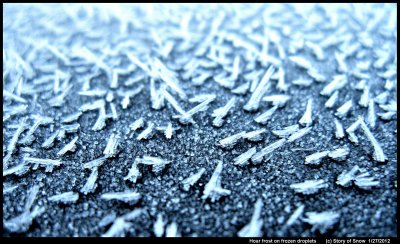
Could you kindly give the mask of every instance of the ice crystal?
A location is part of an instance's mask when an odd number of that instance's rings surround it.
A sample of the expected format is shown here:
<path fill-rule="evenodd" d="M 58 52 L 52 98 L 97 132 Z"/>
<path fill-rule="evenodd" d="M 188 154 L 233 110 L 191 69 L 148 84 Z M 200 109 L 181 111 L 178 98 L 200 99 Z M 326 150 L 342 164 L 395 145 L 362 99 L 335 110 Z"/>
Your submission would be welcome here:
<path fill-rule="evenodd" d="M 254 164 L 258 164 L 262 162 L 263 158 L 274 151 L 280 147 L 281 147 L 286 143 L 286 139 L 284 138 L 280 139 L 275 142 L 262 149 L 258 152 L 254 154 L 251 158 L 252 163 Z"/>
<path fill-rule="evenodd" d="M 254 210 L 250 223 L 245 226 L 239 231 L 237 235 L 240 237 L 262 237 L 263 235 L 262 231 L 263 221 L 261 217 L 261 213 L 263 205 L 262 199 L 258 199 L 255 204 L 254 206 Z"/>
<path fill-rule="evenodd" d="M 304 211 L 305 206 L 302 203 L 293 213 L 289 218 L 286 223 L 287 226 L 292 226 L 302 215 Z"/>
<path fill-rule="evenodd" d="M 306 218 L 301 219 L 305 222 L 313 226 L 311 231 L 319 230 L 321 234 L 324 234 L 336 224 L 339 220 L 340 214 L 332 211 L 327 211 L 323 212 L 319 212 L 321 213 L 313 212 L 305 212 Z"/>
<path fill-rule="evenodd" d="M 218 144 L 221 147 L 227 149 L 232 149 L 235 144 L 247 133 L 243 131 L 233 135 L 225 138 L 219 141 Z"/>
<path fill-rule="evenodd" d="M 231 194 L 231 190 L 223 189 L 221 186 L 221 173 L 223 168 L 223 164 L 222 161 L 219 161 L 217 166 L 214 171 L 208 183 L 205 185 L 203 193 L 202 199 L 205 199 L 210 198 L 211 202 L 214 202 L 221 198 L 222 196 L 226 196 Z"/>
<path fill-rule="evenodd" d="M 182 181 L 182 189 L 186 191 L 189 191 L 190 187 L 194 185 L 199 180 L 206 170 L 204 169 L 206 168 L 201 168 L 198 172 L 190 176 Z"/>
<path fill-rule="evenodd" d="M 66 204 L 71 203 L 75 203 L 79 198 L 79 194 L 71 191 L 70 192 L 66 192 L 56 195 L 49 197 L 48 200 L 54 202 L 61 202 Z"/>
<path fill-rule="evenodd" d="M 328 186 L 328 184 L 322 179 L 318 180 L 307 180 L 303 182 L 299 183 L 291 184 L 290 187 L 291 188 L 295 190 L 295 192 L 305 194 L 303 195 L 308 195 L 316 193 L 320 191 L 321 189 L 329 187 Z"/>
<path fill-rule="evenodd" d="M 136 192 L 112 192 L 110 193 L 105 193 L 101 195 L 101 199 L 107 200 L 117 200 L 132 204 L 135 204 L 141 198 L 141 194 Z"/>
<path fill-rule="evenodd" d="M 305 164 L 318 165 L 320 165 L 322 159 L 329 155 L 329 151 L 321 151 L 323 152 L 318 152 L 310 155 L 305 158 Z"/>
<path fill-rule="evenodd" d="M 305 113 L 304 114 L 299 121 L 300 124 L 304 126 L 310 126 L 312 123 L 312 105 L 313 101 L 310 97 L 310 99 L 308 99 Z"/>

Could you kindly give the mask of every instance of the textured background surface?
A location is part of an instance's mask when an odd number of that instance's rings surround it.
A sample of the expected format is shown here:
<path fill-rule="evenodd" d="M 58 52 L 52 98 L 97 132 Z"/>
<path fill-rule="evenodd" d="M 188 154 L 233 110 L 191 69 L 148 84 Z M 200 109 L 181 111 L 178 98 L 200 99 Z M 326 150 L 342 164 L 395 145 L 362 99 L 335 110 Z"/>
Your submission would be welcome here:
<path fill-rule="evenodd" d="M 352 98 L 354 106 L 345 118 L 340 119 L 345 129 L 361 115 L 367 118 L 367 109 L 358 105 L 362 92 L 354 88 L 361 79 L 353 74 L 359 62 L 371 62 L 370 67 L 364 71 L 372 99 L 384 91 L 388 91 L 387 103 L 397 98 L 397 73 L 387 78 L 378 75 L 397 67 L 397 5 L 307 5 L 301 8 L 290 5 L 156 5 L 152 6 L 64 5 L 23 5 L 5 4 L 3 11 L 3 89 L 16 93 L 18 89 L 16 82 L 22 74 L 24 80 L 21 96 L 29 102 L 27 112 L 7 117 L 7 110 L 3 115 L 3 159 L 7 154 L 7 147 L 21 119 L 26 116 L 29 127 L 34 123 L 27 115 L 37 114 L 54 118 L 53 125 L 40 127 L 34 132 L 35 140 L 29 147 L 20 145 L 7 163 L 3 163 L 3 171 L 23 162 L 23 156 L 28 154 L 32 157 L 55 159 L 60 149 L 78 135 L 77 150 L 61 156 L 62 165 L 47 174 L 43 168 L 32 170 L 22 176 L 8 175 L 3 178 L 3 189 L 18 185 L 13 191 L 3 194 L 3 222 L 21 214 L 30 188 L 36 184 L 41 188 L 33 205 L 44 206 L 46 211 L 35 219 L 27 232 L 11 233 L 5 228 L 2 236 L 101 236 L 110 226 L 101 227 L 97 224 L 106 215 L 112 213 L 120 216 L 136 208 L 142 208 L 146 212 L 131 222 L 132 226 L 124 232 L 126 236 L 153 236 L 153 225 L 159 212 L 168 223 L 175 222 L 182 236 L 236 236 L 238 231 L 250 221 L 256 199 L 261 198 L 264 204 L 261 214 L 263 222 L 262 231 L 264 236 L 313 236 L 321 234 L 300 220 L 290 227 L 284 225 L 299 204 L 305 204 L 305 212 L 334 211 L 340 213 L 340 219 L 327 234 L 340 237 L 367 236 L 397 236 L 397 155 L 396 118 L 384 122 L 377 116 L 376 126 L 371 130 L 388 159 L 386 163 L 377 163 L 372 157 L 373 147 L 361 131 L 357 132 L 360 141 L 358 145 L 350 142 L 346 136 L 342 139 L 335 139 L 334 114 L 339 106 Z M 278 45 L 270 41 L 269 54 L 281 61 L 289 88 L 284 92 L 277 90 L 275 79 L 266 94 L 286 94 L 292 96 L 286 106 L 277 110 L 266 125 L 257 124 L 253 119 L 261 112 L 251 113 L 242 110 L 252 94 L 236 95 L 210 78 L 202 86 L 194 86 L 190 80 L 204 70 L 199 67 L 191 79 L 182 79 L 182 66 L 197 57 L 193 54 L 198 46 L 210 33 L 209 26 L 220 13 L 226 14 L 217 35 L 224 37 L 224 33 L 235 33 L 261 51 L 263 43 L 254 40 L 264 36 L 263 28 L 267 27 L 280 37 Z M 133 53 L 145 63 L 147 56 L 158 57 L 172 70 L 175 62 L 182 60 L 175 70 L 180 84 L 188 98 L 204 93 L 215 93 L 217 97 L 206 110 L 193 116 L 196 124 L 185 126 L 170 118 L 177 113 L 167 102 L 162 110 L 151 109 L 149 82 L 148 76 L 137 84 L 124 87 L 124 82 L 132 76 L 146 73 L 139 68 L 119 79 L 119 88 L 112 89 L 104 71 L 85 59 L 73 57 L 75 46 L 87 47 L 111 69 L 116 68 L 126 69 L 132 63 L 126 54 Z M 132 99 L 130 107 L 123 109 L 120 104 L 122 97 L 116 96 L 114 100 L 119 118 L 107 121 L 105 128 L 99 131 L 90 130 L 98 117 L 98 111 L 85 112 L 79 119 L 80 128 L 77 133 L 69 134 L 50 149 L 42 149 L 41 144 L 61 125 L 61 121 L 66 115 L 76 112 L 82 104 L 99 99 L 78 95 L 83 85 L 98 69 L 101 74 L 90 81 L 90 89 L 103 89 L 108 91 L 131 90 L 143 83 L 143 91 Z M 312 129 L 309 134 L 274 151 L 270 162 L 242 167 L 233 165 L 233 159 L 254 145 L 258 150 L 279 139 L 270 131 L 298 123 L 305 110 L 307 98 L 313 98 Z M 77 203 L 64 205 L 48 201 L 48 197 L 67 191 L 79 192 L 91 173 L 81 165 L 101 156 L 112 132 L 122 136 L 121 151 L 116 158 L 108 160 L 99 169 L 98 185 L 94 193 L 80 194 Z M 381 183 L 370 192 L 353 186 L 346 189 L 334 183 L 340 173 L 351 169 L 355 165 L 364 168 Z M 172 161 L 160 176 L 154 175 L 149 168 L 141 167 L 143 177 L 133 184 L 124 180 L 135 158 L 145 155 L 155 156 Z M 161 127 L 169 122 L 182 128 L 168 140 L 160 131 L 149 140 L 136 141 L 137 132 L 126 133 L 131 123 L 140 117 Z M 33 82 L 43 76 L 52 77 L 56 68 L 71 75 L 72 89 L 67 93 L 64 104 L 58 108 L 49 105 L 49 99 L 54 97 L 53 78 L 40 86 Z M 245 74 L 261 69 L 263 75 L 269 66 L 256 61 L 254 69 L 249 66 L 248 49 L 234 46 L 225 40 L 227 67 L 231 67 L 235 56 L 241 57 L 239 78 L 235 82 L 235 87 L 246 82 Z M 200 198 L 219 160 L 224 162 L 221 181 L 223 188 L 231 190 L 231 194 L 214 203 Z M 288 58 L 298 55 L 309 60 L 314 68 L 327 77 L 327 82 L 314 82 L 308 88 L 291 84 L 294 79 L 310 77 Z M 348 158 L 342 162 L 324 159 L 320 167 L 304 165 L 304 157 L 316 152 L 335 148 L 346 145 L 351 149 Z M 225 150 L 215 145 L 219 140 L 239 132 L 260 129 L 267 128 L 262 142 L 252 143 L 242 140 L 231 150 Z M 324 105 L 328 97 L 321 96 L 320 92 L 336 74 L 346 74 L 349 82 L 339 92 L 340 96 L 334 108 L 328 109 Z M 304 39 L 319 44 L 331 36 L 339 37 L 350 35 L 349 39 L 323 49 L 326 59 L 318 61 L 308 47 L 290 50 Z M 329 186 L 316 194 L 304 196 L 293 191 L 288 185 L 310 179 L 324 179 Z M 119 192 L 131 189 L 142 194 L 141 200 L 135 205 L 100 199 L 100 195 L 107 192 Z M 224 105 L 233 95 L 238 98 L 221 128 L 212 127 L 212 110 Z M 334 52 L 345 52 L 351 44 L 363 43 L 363 38 L 372 40 L 372 45 L 362 44 L 353 54 L 346 58 L 348 72 L 338 71 Z M 207 169 L 198 182 L 187 193 L 179 187 L 180 182 L 203 167 Z M 46 49 L 43 40 L 48 42 L 72 61 L 69 65 Z M 31 75 L 15 61 L 10 50 L 15 50 L 35 72 Z M 163 48 L 169 40 L 175 44 L 167 58 L 160 55 L 158 37 Z M 3 109 L 20 104 L 3 95 Z M 186 111 L 196 105 L 180 99 L 169 90 Z M 388 59 L 382 67 L 374 68 L 374 62 L 387 55 Z M 223 72 L 222 64 L 211 70 L 214 77 Z M 394 81 L 394 88 L 390 90 L 384 88 L 386 80 Z M 271 105 L 261 101 L 260 111 L 266 111 Z M 189 20 L 186 33 L 180 23 L 185 18 Z M 278 48 L 279 43 L 286 53 L 279 57 Z M 375 112 L 385 112 L 375 103 Z M 220 46 L 216 37 L 211 45 Z M 108 101 L 105 110 L 110 113 Z M 157 80 L 157 88 L 163 81 Z"/>

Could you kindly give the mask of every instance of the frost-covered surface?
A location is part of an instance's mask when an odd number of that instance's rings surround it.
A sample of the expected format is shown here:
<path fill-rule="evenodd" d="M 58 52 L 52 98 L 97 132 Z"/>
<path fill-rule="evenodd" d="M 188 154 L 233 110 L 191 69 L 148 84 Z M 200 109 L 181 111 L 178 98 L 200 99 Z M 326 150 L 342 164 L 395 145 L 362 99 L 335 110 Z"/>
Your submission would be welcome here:
<path fill-rule="evenodd" d="M 5 4 L 3 12 L 3 236 L 260 236 L 312 236 L 323 234 L 337 236 L 397 236 L 397 114 L 397 4 L 322 4 L 318 5 L 258 4 L 129 4 L 125 5 L 111 4 Z"/>

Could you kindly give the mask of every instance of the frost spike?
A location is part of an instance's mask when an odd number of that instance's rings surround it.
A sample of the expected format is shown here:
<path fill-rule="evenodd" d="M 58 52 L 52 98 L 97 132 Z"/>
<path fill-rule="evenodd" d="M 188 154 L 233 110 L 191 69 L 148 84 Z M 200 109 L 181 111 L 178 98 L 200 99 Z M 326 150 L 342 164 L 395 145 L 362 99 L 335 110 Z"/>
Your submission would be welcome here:
<path fill-rule="evenodd" d="M 356 173 L 360 171 L 360 168 L 356 165 L 349 171 L 344 171 L 337 177 L 336 184 L 341 185 L 341 186 L 346 187 L 350 186 L 355 178 Z"/>
<path fill-rule="evenodd" d="M 78 92 L 79 95 L 84 96 L 93 96 L 102 97 L 106 95 L 107 91 L 106 90 L 102 90 L 96 89 L 98 90 L 90 90 L 82 91 Z"/>
<path fill-rule="evenodd" d="M 274 106 L 283 107 L 291 97 L 287 95 L 283 95 L 283 94 L 281 95 L 271 95 L 263 97 L 263 99 L 261 100 L 268 102 L 272 102 L 273 107 Z"/>
<path fill-rule="evenodd" d="M 325 234 L 327 230 L 328 230 L 339 220 L 340 214 L 332 211 L 326 211 L 324 212 L 319 212 L 321 213 L 313 212 L 308 212 L 304 214 L 308 217 L 302 219 L 303 221 L 312 225 L 312 231 L 314 231 L 317 229 L 322 233 L 320 234 Z"/>
<path fill-rule="evenodd" d="M 117 200 L 133 204 L 137 202 L 141 197 L 140 193 L 134 192 L 114 192 L 110 193 L 105 193 L 101 195 L 101 199 L 109 201 L 110 200 Z"/>
<path fill-rule="evenodd" d="M 260 129 L 258 130 L 257 130 L 245 133 L 242 137 L 247 140 L 250 141 L 251 141 L 255 142 L 263 140 L 262 139 L 262 135 L 260 135 L 266 132 L 266 129 Z"/>
<path fill-rule="evenodd" d="M 276 110 L 277 110 L 278 106 L 275 106 L 271 108 L 265 112 L 261 114 L 257 117 L 255 118 L 255 122 L 265 125 L 267 122 L 269 120 Z"/>
<path fill-rule="evenodd" d="M 344 160 L 350 152 L 349 148 L 347 146 L 333 150 L 329 152 L 328 157 L 330 157 L 332 159 L 340 161 Z"/>
<path fill-rule="evenodd" d="M 97 185 L 96 180 L 97 182 L 98 174 L 98 168 L 96 167 L 94 168 L 93 168 L 91 173 L 85 184 L 81 189 L 80 192 L 86 195 L 89 193 L 94 192 L 95 188 L 96 190 Z"/>
<path fill-rule="evenodd" d="M 248 82 L 245 83 L 239 86 L 232 90 L 232 93 L 240 95 L 245 95 L 249 89 L 250 87 L 250 83 Z"/>
<path fill-rule="evenodd" d="M 366 107 L 368 106 L 369 98 L 369 87 L 366 86 L 363 90 L 363 94 L 362 94 L 358 103 L 361 107 Z"/>
<path fill-rule="evenodd" d="M 316 193 L 322 189 L 328 187 L 328 184 L 322 179 L 318 180 L 307 180 L 303 182 L 299 183 L 291 184 L 290 187 L 291 188 L 297 193 L 301 193 L 305 195 L 308 195 Z"/>
<path fill-rule="evenodd" d="M 186 110 L 185 112 L 182 108 L 174 98 L 165 90 L 163 92 L 165 99 L 167 99 L 167 100 L 173 107 L 176 111 L 182 115 L 186 114 Z"/>
<path fill-rule="evenodd" d="M 314 55 L 317 59 L 317 60 L 321 61 L 325 59 L 325 56 L 323 50 L 320 45 L 317 44 L 309 41 L 306 41 L 305 44 L 307 47 L 311 49 Z"/>
<path fill-rule="evenodd" d="M 29 211 L 31 208 L 36 198 L 38 193 L 39 193 L 39 186 L 35 185 L 29 189 L 28 194 L 24 208 L 24 211 Z"/>
<path fill-rule="evenodd" d="M 341 72 L 347 72 L 348 70 L 348 68 L 346 62 L 345 63 L 346 56 L 345 54 L 337 52 L 334 53 L 336 61 L 338 65 L 338 70 Z"/>
<path fill-rule="evenodd" d="M 105 103 L 104 99 L 101 99 L 94 101 L 95 102 L 83 104 L 80 108 L 81 113 L 82 112 L 86 112 L 87 111 L 99 109 L 105 106 Z"/>
<path fill-rule="evenodd" d="M 140 133 L 137 138 L 137 140 L 148 139 L 152 136 L 153 129 L 155 125 L 154 124 L 153 122 L 150 122 L 147 128 Z"/>
<path fill-rule="evenodd" d="M 63 125 L 62 124 L 61 129 L 64 131 L 68 133 L 74 133 L 78 131 L 80 127 L 80 124 L 79 123 L 75 123 L 73 124 L 67 125 Z"/>
<path fill-rule="evenodd" d="M 127 222 L 121 217 L 117 217 L 113 223 L 113 225 L 109 228 L 107 232 L 101 235 L 101 237 L 124 237 L 125 235 L 125 231 L 131 228 L 132 224 L 132 223 Z"/>
<path fill-rule="evenodd" d="M 370 128 L 374 128 L 376 124 L 376 118 L 374 106 L 374 102 L 375 101 L 371 100 L 370 101 L 368 104 L 368 114 L 367 118 L 368 120 L 368 124 L 372 127 Z"/>
<path fill-rule="evenodd" d="M 26 128 L 26 118 L 23 118 L 20 123 L 9 144 L 7 148 L 7 150 L 10 155 L 14 153 L 15 151 L 18 139 L 21 134 Z"/>
<path fill-rule="evenodd" d="M 391 120 L 395 118 L 397 113 L 398 112 L 392 111 L 388 111 L 390 112 L 380 113 L 376 114 L 379 116 L 381 120 Z"/>
<path fill-rule="evenodd" d="M 143 127 L 144 125 L 144 120 L 141 116 L 140 118 L 136 120 L 131 124 L 129 126 L 131 130 L 136 131 L 138 129 Z"/>
<path fill-rule="evenodd" d="M 277 90 L 282 91 L 287 91 L 289 86 L 289 85 L 285 83 L 285 73 L 282 67 L 279 67 L 278 72 L 278 81 L 276 87 Z"/>
<path fill-rule="evenodd" d="M 299 79 L 293 80 L 292 82 L 293 84 L 298 86 L 307 87 L 311 86 L 311 85 L 313 82 L 313 80 L 309 79 L 301 78 Z"/>
<path fill-rule="evenodd" d="M 256 148 L 254 147 L 252 148 L 251 148 L 234 159 L 234 164 L 236 165 L 243 166 L 247 165 L 249 160 L 256 152 Z"/>
<path fill-rule="evenodd" d="M 120 137 L 115 134 L 111 134 L 111 135 L 107 143 L 106 147 L 103 152 L 106 158 L 113 157 L 118 153 L 118 149 L 117 149 L 119 145 Z"/>
<path fill-rule="evenodd" d="M 162 237 L 164 233 L 164 227 L 166 223 L 167 222 L 164 222 L 161 214 L 159 212 L 157 215 L 157 219 L 154 224 L 153 227 L 155 236 L 158 237 Z"/>
<path fill-rule="evenodd" d="M 261 217 L 261 212 L 263 205 L 263 201 L 259 198 L 256 202 L 254 206 L 254 210 L 250 223 L 245 226 L 238 232 L 238 236 L 241 237 L 262 237 L 263 235 L 262 231 L 263 221 Z"/>
<path fill-rule="evenodd" d="M 201 168 L 198 172 L 190 176 L 182 181 L 182 189 L 185 191 L 189 191 L 190 187 L 194 185 L 201 177 L 204 173 L 205 172 L 205 168 Z"/>
<path fill-rule="evenodd" d="M 75 144 L 79 137 L 77 136 L 74 137 L 74 138 L 57 153 L 58 156 L 63 156 L 66 152 L 71 151 L 75 151 L 75 147 L 76 148 Z"/>
<path fill-rule="evenodd" d="M 164 95 L 163 90 L 164 92 L 165 88 L 166 87 L 162 86 L 158 89 L 160 90 L 156 90 L 155 86 L 155 82 L 153 78 L 151 78 L 150 81 L 150 91 L 152 108 L 156 110 L 158 110 L 164 107 Z"/>
<path fill-rule="evenodd" d="M 158 174 L 163 170 L 166 165 L 170 163 L 171 162 L 164 159 L 156 157 L 148 156 L 144 156 L 141 158 L 137 158 L 136 160 L 138 164 L 141 163 L 141 164 L 150 165 L 152 166 L 152 169 L 153 173 Z"/>
<path fill-rule="evenodd" d="M 332 108 L 335 104 L 337 101 L 339 96 L 339 92 L 337 91 L 335 91 L 326 102 L 325 105 L 325 107 L 330 108 Z"/>
<path fill-rule="evenodd" d="M 310 97 L 310 99 L 308 99 L 305 113 L 299 121 L 300 124 L 307 127 L 311 125 L 312 123 L 312 105 L 313 101 Z"/>
<path fill-rule="evenodd" d="M 266 91 L 268 86 L 267 85 L 272 75 L 275 70 L 275 68 L 271 65 L 265 73 L 265 74 L 255 90 L 252 94 L 248 102 L 243 108 L 247 111 L 254 111 L 258 110 L 259 106 L 259 103 L 262 97 Z"/>
<path fill-rule="evenodd" d="M 52 145 L 53 147 L 54 141 L 56 138 L 61 132 L 61 130 L 58 130 L 56 131 L 43 142 L 42 147 L 47 149 L 51 147 Z"/>
<path fill-rule="evenodd" d="M 211 202 L 215 202 L 217 200 L 222 196 L 230 195 L 232 191 L 225 189 L 224 190 L 221 186 L 221 178 L 220 174 L 221 174 L 223 168 L 223 164 L 222 161 L 219 161 L 217 166 L 214 171 L 208 183 L 205 185 L 202 198 L 204 200 L 210 197 L 211 201 Z"/>
<path fill-rule="evenodd" d="M 9 231 L 15 233 L 22 233 L 27 232 L 32 224 L 33 219 L 38 216 L 44 213 L 45 212 L 45 208 L 36 206 L 32 211 L 25 211 L 20 215 L 9 220 L 4 220 L 4 227 Z"/>
<path fill-rule="evenodd" d="M 380 145 L 362 119 L 361 122 L 361 126 L 365 134 L 371 143 L 374 149 L 374 153 L 373 156 L 374 160 L 378 161 L 379 162 L 385 162 L 387 159 Z"/>
<path fill-rule="evenodd" d="M 305 206 L 302 203 L 293 213 L 289 218 L 286 223 L 286 226 L 291 226 L 300 218 L 304 211 Z"/>
<path fill-rule="evenodd" d="M 62 202 L 66 204 L 71 203 L 75 203 L 79 198 L 79 194 L 71 191 L 67 192 L 65 192 L 48 198 L 49 201 L 56 202 Z"/>
<path fill-rule="evenodd" d="M 107 160 L 107 156 L 103 156 L 103 157 L 98 158 L 88 162 L 83 165 L 83 168 L 88 169 L 96 169 L 102 165 L 103 165 L 106 160 Z"/>
<path fill-rule="evenodd" d="M 222 125 L 223 119 L 228 113 L 231 108 L 235 105 L 236 99 L 235 97 L 234 97 L 230 99 L 225 106 L 219 108 L 214 110 L 212 117 L 216 117 L 215 118 L 213 121 L 213 125 L 217 127 L 223 126 Z"/>
<path fill-rule="evenodd" d="M 132 183 L 136 183 L 137 179 L 142 176 L 141 175 L 141 174 L 137 166 L 137 165 L 139 161 L 137 160 L 135 160 L 130 169 L 127 176 L 123 178 L 125 179 L 123 180 L 128 180 L 132 182 Z"/>
<path fill-rule="evenodd" d="M 320 161 L 325 157 L 328 156 L 329 152 L 330 151 L 322 151 L 324 152 L 319 152 L 309 155 L 305 158 L 305 164 L 320 165 Z"/>
<path fill-rule="evenodd" d="M 219 141 L 218 145 L 223 148 L 230 149 L 247 133 L 243 131 L 233 135 L 225 138 Z"/>
<path fill-rule="evenodd" d="M 189 99 L 189 102 L 192 103 L 200 103 L 207 100 L 211 99 L 215 99 L 216 97 L 216 95 L 214 94 L 201 94 L 197 95 Z"/>
<path fill-rule="evenodd" d="M 19 185 L 3 185 L 3 194 L 11 193 L 12 192 L 17 188 L 18 188 Z M 4 170 L 3 172 L 3 177 L 4 175 Z"/>
<path fill-rule="evenodd" d="M 384 105 L 379 105 L 380 108 L 386 111 L 391 112 L 397 112 L 397 102 L 393 100 L 391 100 L 388 104 Z"/>
<path fill-rule="evenodd" d="M 266 155 L 272 153 L 272 152 L 280 147 L 281 147 L 286 143 L 286 139 L 282 138 L 283 139 L 278 140 L 262 149 L 251 157 L 251 160 L 253 164 L 256 164 L 261 163 L 261 162 Z"/>
<path fill-rule="evenodd" d="M 347 79 L 345 75 L 336 75 L 335 77 L 334 75 L 333 81 L 326 85 L 320 93 L 322 95 L 331 95 L 334 91 L 338 90 L 346 85 L 348 80 Z"/>
<path fill-rule="evenodd" d="M 302 57 L 298 56 L 292 56 L 288 59 L 291 61 L 297 65 L 297 66 L 302 68 L 308 70 L 312 68 L 312 64 L 310 63 L 311 62 Z"/>
<path fill-rule="evenodd" d="M 277 136 L 281 138 L 285 138 L 298 131 L 299 129 L 299 125 L 297 124 L 294 125 L 285 127 L 279 130 L 273 130 L 272 133 Z"/>
<path fill-rule="evenodd" d="M 83 113 L 80 111 L 78 111 L 78 112 L 71 114 L 65 117 L 62 121 L 62 123 L 68 123 L 73 122 L 79 119 L 79 118 Z"/>
<path fill-rule="evenodd" d="M 65 97 L 67 96 L 69 91 L 70 91 L 73 86 L 72 84 L 71 84 L 66 87 L 68 88 L 63 89 L 63 92 L 59 95 L 49 100 L 48 103 L 53 107 L 61 107 L 61 106 L 64 102 Z"/>
<path fill-rule="evenodd" d="M 173 118 L 178 118 L 180 123 L 183 124 L 195 123 L 194 122 L 192 116 L 196 113 L 201 111 L 205 111 L 208 107 L 208 104 L 214 101 L 215 97 L 210 97 L 210 98 L 204 101 L 191 109 L 183 114 L 179 115 L 174 115 Z"/>
<path fill-rule="evenodd" d="M 23 98 L 12 93 L 4 89 L 3 90 L 3 95 L 4 97 L 12 99 L 18 102 L 25 103 L 27 103 L 27 101 Z"/>
<path fill-rule="evenodd" d="M 28 157 L 24 157 L 24 159 L 23 159 L 25 163 L 28 163 L 32 164 L 41 165 L 46 167 L 46 172 L 52 172 L 53 168 L 56 167 L 60 166 L 63 163 L 59 160 L 44 159 Z"/>
<path fill-rule="evenodd" d="M 352 107 L 353 103 L 352 100 L 349 100 L 340 107 L 338 108 L 336 113 L 334 114 L 337 116 L 341 118 L 345 117 Z"/>
<path fill-rule="evenodd" d="M 370 190 L 374 187 L 379 186 L 380 182 L 377 180 L 378 181 L 373 181 L 376 179 L 373 177 L 366 177 L 370 174 L 369 173 L 366 173 L 356 176 L 354 180 L 354 184 L 358 187 L 365 190 Z"/>
<path fill-rule="evenodd" d="M 387 100 L 389 95 L 389 92 L 386 91 L 379 94 L 379 95 L 374 98 L 374 101 L 378 104 L 382 104 L 386 103 Z"/>
<path fill-rule="evenodd" d="M 176 223 L 174 222 L 171 223 L 171 224 L 167 226 L 165 232 L 166 232 L 165 237 L 179 237 L 181 236 L 179 232 L 178 231 L 178 227 Z"/>
<path fill-rule="evenodd" d="M 105 107 L 103 105 L 100 109 L 99 107 L 99 113 L 98 118 L 92 128 L 93 131 L 97 131 L 102 130 L 106 125 L 106 121 L 105 123 L 106 117 Z"/>
<path fill-rule="evenodd" d="M 287 140 L 287 142 L 292 142 L 298 139 L 299 139 L 310 132 L 312 128 L 313 127 L 307 127 L 302 129 L 301 129 L 291 135 Z"/>
<path fill-rule="evenodd" d="M 179 85 L 174 73 L 171 72 L 158 58 L 155 58 L 154 63 L 155 68 L 156 66 L 156 70 L 163 81 L 173 90 L 177 92 L 182 99 L 186 99 L 186 97 L 187 97 L 185 93 Z"/>
<path fill-rule="evenodd" d="M 105 227 L 110 224 L 114 222 L 116 218 L 116 216 L 115 212 L 113 212 L 111 213 L 106 215 L 99 221 L 98 226 L 101 228 Z"/>

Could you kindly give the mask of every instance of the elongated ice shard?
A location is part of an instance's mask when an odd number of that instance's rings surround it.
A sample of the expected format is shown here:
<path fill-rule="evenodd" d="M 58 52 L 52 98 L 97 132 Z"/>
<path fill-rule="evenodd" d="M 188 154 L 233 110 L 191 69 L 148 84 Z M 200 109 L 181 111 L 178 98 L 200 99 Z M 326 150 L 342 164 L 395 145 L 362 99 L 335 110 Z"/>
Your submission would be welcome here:
<path fill-rule="evenodd" d="M 337 223 L 339 221 L 340 215 L 341 214 L 331 211 L 327 211 L 323 212 L 319 212 L 321 213 L 315 212 L 305 212 L 306 218 L 303 218 L 303 221 L 312 225 L 312 231 L 319 230 L 321 234 L 323 234 L 333 227 L 333 225 Z"/>
<path fill-rule="evenodd" d="M 66 204 L 71 203 L 75 203 L 79 198 L 79 194 L 71 191 L 70 192 L 66 192 L 49 197 L 48 200 L 54 202 L 61 202 Z"/>
<path fill-rule="evenodd" d="M 303 182 L 299 183 L 291 184 L 290 187 L 291 188 L 295 190 L 295 192 L 304 194 L 305 195 L 313 194 L 319 192 L 321 189 L 329 187 L 328 186 L 328 184 L 322 179 L 318 180 L 307 180 Z"/>
<path fill-rule="evenodd" d="M 263 205 L 262 199 L 258 199 L 255 204 L 254 207 L 254 211 L 251 219 L 249 223 L 240 230 L 237 234 L 240 237 L 262 237 L 263 235 L 262 231 L 263 221 L 261 217 L 261 213 Z"/>
<path fill-rule="evenodd" d="M 205 185 L 203 193 L 202 199 L 206 200 L 204 199 L 210 198 L 211 202 L 214 202 L 221 198 L 222 196 L 226 196 L 231 194 L 231 190 L 223 189 L 221 186 L 221 175 L 220 177 L 223 168 L 223 164 L 222 161 L 219 161 L 217 166 L 214 171 L 208 183 Z"/>
<path fill-rule="evenodd" d="M 182 181 L 182 186 L 183 190 L 188 191 L 189 191 L 190 187 L 197 183 L 198 181 L 204 173 L 205 172 L 205 168 L 201 168 L 198 172 L 190 176 Z"/>

